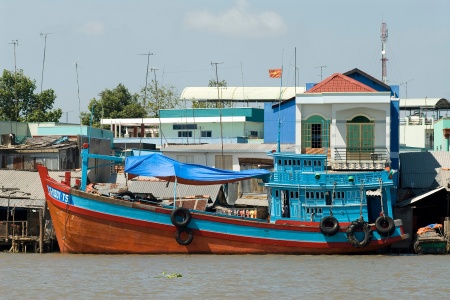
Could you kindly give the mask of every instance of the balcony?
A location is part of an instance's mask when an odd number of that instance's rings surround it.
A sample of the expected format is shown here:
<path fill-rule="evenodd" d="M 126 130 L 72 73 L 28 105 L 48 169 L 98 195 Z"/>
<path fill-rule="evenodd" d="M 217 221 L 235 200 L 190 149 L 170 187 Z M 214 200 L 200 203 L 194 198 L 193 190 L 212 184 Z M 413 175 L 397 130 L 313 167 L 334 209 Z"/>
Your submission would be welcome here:
<path fill-rule="evenodd" d="M 376 148 L 369 149 L 365 148 L 340 148 L 338 147 L 334 149 L 334 155 L 331 160 L 330 164 L 332 170 L 380 170 L 385 169 L 386 166 L 390 164 L 390 156 L 389 151 L 385 148 L 380 147 Z"/>

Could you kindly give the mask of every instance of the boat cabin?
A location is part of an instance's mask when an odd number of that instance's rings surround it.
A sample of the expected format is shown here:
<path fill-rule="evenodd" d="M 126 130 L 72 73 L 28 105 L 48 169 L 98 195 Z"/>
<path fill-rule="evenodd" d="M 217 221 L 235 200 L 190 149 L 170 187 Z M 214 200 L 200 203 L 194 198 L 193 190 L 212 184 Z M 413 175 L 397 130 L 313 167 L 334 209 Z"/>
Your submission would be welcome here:
<path fill-rule="evenodd" d="M 386 171 L 374 172 L 332 172 L 327 170 L 327 155 L 303 154 L 272 153 L 274 160 L 274 170 L 270 182 L 265 185 L 271 188 L 269 200 L 270 222 L 281 220 L 318 222 L 323 217 L 332 215 L 341 222 L 350 222 L 362 217 L 366 220 L 373 221 L 385 210 L 387 214 L 392 214 L 391 197 L 391 188 L 393 187 L 392 174 Z"/>

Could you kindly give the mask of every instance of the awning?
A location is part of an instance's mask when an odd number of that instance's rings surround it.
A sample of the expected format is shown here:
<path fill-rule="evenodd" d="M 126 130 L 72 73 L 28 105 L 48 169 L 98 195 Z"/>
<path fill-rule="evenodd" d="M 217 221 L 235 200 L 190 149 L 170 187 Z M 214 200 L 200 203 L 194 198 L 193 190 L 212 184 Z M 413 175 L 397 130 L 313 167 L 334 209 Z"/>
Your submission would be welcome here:
<path fill-rule="evenodd" d="M 428 197 L 429 196 L 442 191 L 442 190 L 446 190 L 446 188 L 442 186 L 435 189 L 425 193 L 411 198 L 407 200 L 401 202 L 396 205 L 398 207 L 404 207 L 415 203 Z"/>

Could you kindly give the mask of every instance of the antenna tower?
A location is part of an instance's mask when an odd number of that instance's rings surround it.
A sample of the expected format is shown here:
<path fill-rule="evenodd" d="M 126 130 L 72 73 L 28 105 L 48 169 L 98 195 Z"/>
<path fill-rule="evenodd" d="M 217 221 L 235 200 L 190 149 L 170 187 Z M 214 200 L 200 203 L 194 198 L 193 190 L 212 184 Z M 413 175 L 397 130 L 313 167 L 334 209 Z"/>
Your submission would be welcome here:
<path fill-rule="evenodd" d="M 380 36 L 382 44 L 382 52 L 381 50 L 382 58 L 381 57 L 382 65 L 382 79 L 383 83 L 387 84 L 387 74 L 386 63 L 388 60 L 386 56 L 386 44 L 388 37 L 388 32 L 387 25 L 384 21 L 381 26 L 380 32 Z"/>

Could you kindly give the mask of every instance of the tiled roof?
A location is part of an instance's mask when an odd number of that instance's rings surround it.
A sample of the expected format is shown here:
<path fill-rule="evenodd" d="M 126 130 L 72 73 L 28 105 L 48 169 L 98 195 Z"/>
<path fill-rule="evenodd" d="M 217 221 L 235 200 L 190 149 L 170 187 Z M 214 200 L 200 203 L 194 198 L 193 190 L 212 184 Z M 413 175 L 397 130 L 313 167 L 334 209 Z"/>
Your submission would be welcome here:
<path fill-rule="evenodd" d="M 304 93 L 314 93 L 335 92 L 376 92 L 376 90 L 353 79 L 339 73 L 335 73 L 321 82 L 316 85 Z"/>

